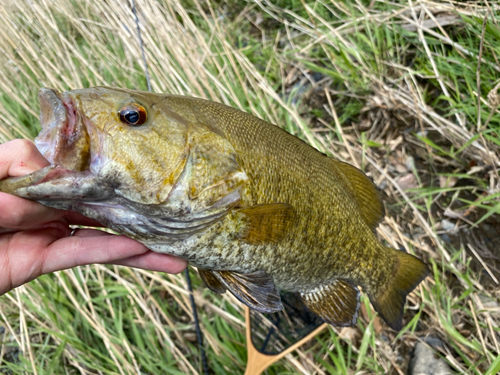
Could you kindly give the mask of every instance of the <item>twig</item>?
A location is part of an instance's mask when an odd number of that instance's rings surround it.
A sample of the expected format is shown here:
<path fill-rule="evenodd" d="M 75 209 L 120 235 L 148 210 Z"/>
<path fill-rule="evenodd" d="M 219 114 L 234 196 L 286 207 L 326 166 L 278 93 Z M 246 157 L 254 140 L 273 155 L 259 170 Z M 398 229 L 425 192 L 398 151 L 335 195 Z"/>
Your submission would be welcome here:
<path fill-rule="evenodd" d="M 492 325 L 492 320 L 491 315 L 488 311 L 484 311 L 485 309 L 480 298 L 479 297 L 477 293 L 474 293 L 470 296 L 475 300 L 475 304 L 479 307 L 479 310 L 483 310 L 483 314 L 486 316 L 486 320 L 489 328 L 490 334 L 494 344 L 497 354 L 500 354 L 500 348 L 496 337 L 496 333 Z M 497 324 L 494 325 L 497 326 Z"/>
<path fill-rule="evenodd" d="M 475 256 L 484 268 L 489 275 L 494 281 L 498 286 L 499 282 L 498 280 L 493 274 L 489 268 L 483 260 L 475 250 L 471 244 L 469 242 L 468 246 L 471 251 Z"/>
<path fill-rule="evenodd" d="M 489 351 L 487 350 L 483 335 L 480 327 L 475 313 L 475 309 L 470 299 L 468 300 L 469 304 L 473 318 L 475 323 L 476 329 L 479 335 L 481 344 L 484 352 L 484 355 L 488 361 L 491 366 L 491 360 L 489 356 L 488 355 Z"/>
<path fill-rule="evenodd" d="M 196 334 L 201 356 L 201 360 L 204 374 L 209 375 L 209 369 L 207 360 L 206 355 L 203 344 L 203 336 L 200 327 L 197 311 L 192 288 L 191 281 L 188 267 L 185 270 L 185 276 L 189 293 L 189 297 L 190 301 L 196 330 Z"/>

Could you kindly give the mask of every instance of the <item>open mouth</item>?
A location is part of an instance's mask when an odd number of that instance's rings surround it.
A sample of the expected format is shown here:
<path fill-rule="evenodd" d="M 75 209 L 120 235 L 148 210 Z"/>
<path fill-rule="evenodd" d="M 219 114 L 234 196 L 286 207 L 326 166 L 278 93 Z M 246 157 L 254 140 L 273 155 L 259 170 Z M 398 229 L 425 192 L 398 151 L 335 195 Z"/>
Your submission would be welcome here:
<path fill-rule="evenodd" d="M 42 129 L 35 142 L 38 149 L 51 164 L 60 166 L 66 169 L 74 171 L 83 171 L 89 168 L 90 160 L 90 138 L 83 120 L 79 114 L 73 97 L 66 93 L 60 94 L 56 90 L 48 88 L 42 88 L 39 92 L 38 96 L 41 108 L 40 115 L 40 120 Z"/>
<path fill-rule="evenodd" d="M 49 200 L 70 201 L 87 199 L 92 200 L 102 199 L 108 193 L 96 183 L 95 176 L 89 169 L 91 163 L 90 140 L 89 133 L 85 124 L 85 117 L 80 114 L 73 97 L 67 93 L 60 94 L 55 89 L 43 88 L 39 92 L 39 99 L 41 108 L 40 117 L 42 129 L 35 141 L 36 146 L 51 165 L 25 176 L 6 179 L 0 182 L 0 191 L 35 200 Z"/>

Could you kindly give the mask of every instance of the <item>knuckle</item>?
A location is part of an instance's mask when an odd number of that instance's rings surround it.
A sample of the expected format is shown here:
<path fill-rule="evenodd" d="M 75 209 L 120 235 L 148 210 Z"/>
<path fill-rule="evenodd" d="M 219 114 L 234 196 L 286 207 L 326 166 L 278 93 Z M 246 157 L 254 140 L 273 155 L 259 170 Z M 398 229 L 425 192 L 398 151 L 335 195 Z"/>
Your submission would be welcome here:
<path fill-rule="evenodd" d="M 11 259 L 12 249 L 11 245 L 14 235 L 9 235 L 7 239 L 7 245 L 4 244 L 5 250 L 4 248 L 3 253 L 1 258 L 1 271 L 0 284 L 1 282 L 0 291 L 0 295 L 10 290 L 14 287 L 13 282 L 12 276 Z"/>
<path fill-rule="evenodd" d="M 71 246 L 71 252 L 73 255 L 74 265 L 77 266 L 86 265 L 87 263 L 82 255 L 81 248 L 82 250 L 83 244 L 83 239 L 80 237 L 72 237 L 73 240 Z"/>
<path fill-rule="evenodd" d="M 9 219 L 9 227 L 17 229 L 17 228 L 21 228 L 26 224 L 26 220 L 31 216 L 32 212 L 32 210 L 28 207 L 29 206 L 24 204 L 20 204 L 15 206 L 14 206 L 10 212 L 11 212 Z"/>
<path fill-rule="evenodd" d="M 12 141 L 12 148 L 17 151 L 20 156 L 25 157 L 29 157 L 37 153 L 37 149 L 35 145 L 32 141 L 25 139 L 19 139 Z"/>
<path fill-rule="evenodd" d="M 23 227 L 24 221 L 25 223 L 26 213 L 22 210 L 18 209 L 14 210 L 11 217 L 10 218 L 9 227 L 15 229 L 17 229 Z"/>
<path fill-rule="evenodd" d="M 48 265 L 49 252 L 50 253 L 48 246 L 40 252 L 39 259 L 34 268 L 30 274 L 30 279 L 33 279 L 37 277 L 46 273 L 50 272 Z"/>

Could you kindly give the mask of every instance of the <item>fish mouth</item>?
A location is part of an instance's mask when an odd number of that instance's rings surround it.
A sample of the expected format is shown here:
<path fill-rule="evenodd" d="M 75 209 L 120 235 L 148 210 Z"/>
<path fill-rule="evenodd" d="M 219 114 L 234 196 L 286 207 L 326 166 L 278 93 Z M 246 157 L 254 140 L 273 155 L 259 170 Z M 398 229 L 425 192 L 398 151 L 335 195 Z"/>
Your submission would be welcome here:
<path fill-rule="evenodd" d="M 40 103 L 40 120 L 42 129 L 35 141 L 38 149 L 51 165 L 25 176 L 6 179 L 0 182 L 0 191 L 29 199 L 42 201 L 61 201 L 61 205 L 46 204 L 58 208 L 66 208 L 78 201 L 87 200 L 93 201 L 105 199 L 111 195 L 109 189 L 100 185 L 96 175 L 90 170 L 91 162 L 91 145 L 89 133 L 87 126 L 88 121 L 78 109 L 73 96 L 68 93 L 62 93 L 50 88 L 41 88 L 38 95 Z"/>
<path fill-rule="evenodd" d="M 42 129 L 35 141 L 36 146 L 42 154 L 51 164 L 60 166 L 71 171 L 84 171 L 88 169 L 90 165 L 90 138 L 82 116 L 77 109 L 74 98 L 67 93 L 61 94 L 55 90 L 50 88 L 42 88 L 39 92 L 38 97 L 40 104 L 40 120 Z"/>

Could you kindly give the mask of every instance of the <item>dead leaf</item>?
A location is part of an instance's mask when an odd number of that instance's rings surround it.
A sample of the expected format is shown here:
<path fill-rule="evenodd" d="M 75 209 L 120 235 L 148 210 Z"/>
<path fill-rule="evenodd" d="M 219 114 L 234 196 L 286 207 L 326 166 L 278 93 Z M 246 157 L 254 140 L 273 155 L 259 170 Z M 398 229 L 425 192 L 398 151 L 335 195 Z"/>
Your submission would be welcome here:
<path fill-rule="evenodd" d="M 397 164 L 396 163 L 395 168 L 397 172 L 402 174 L 407 172 L 407 170 L 405 166 L 401 164 Z"/>
<path fill-rule="evenodd" d="M 458 178 L 453 176 L 439 176 L 439 183 L 441 188 L 447 188 L 455 186 L 458 180 Z"/>
<path fill-rule="evenodd" d="M 409 173 L 397 179 L 397 182 L 402 189 L 404 190 L 413 189 L 418 187 L 417 182 L 415 176 L 411 173 Z"/>
<path fill-rule="evenodd" d="M 358 329 L 353 327 L 345 327 L 343 328 L 342 328 L 339 334 L 339 338 L 352 342 L 350 343 L 354 343 L 360 335 L 360 333 Z"/>
<path fill-rule="evenodd" d="M 373 326 L 374 330 L 378 335 L 383 329 L 383 325 L 382 321 L 379 316 L 376 316 L 374 319 Z"/>

